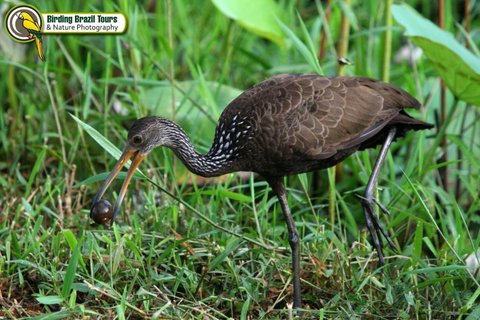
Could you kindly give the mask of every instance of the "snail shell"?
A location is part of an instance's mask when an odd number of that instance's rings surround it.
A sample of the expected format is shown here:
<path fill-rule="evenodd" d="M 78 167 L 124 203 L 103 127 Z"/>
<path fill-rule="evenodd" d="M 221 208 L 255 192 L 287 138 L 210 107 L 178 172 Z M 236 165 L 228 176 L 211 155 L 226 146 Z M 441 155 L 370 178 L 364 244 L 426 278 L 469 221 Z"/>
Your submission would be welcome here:
<path fill-rule="evenodd" d="M 112 204 L 107 200 L 103 199 L 94 204 L 90 212 L 90 216 L 96 223 L 100 224 L 105 225 L 112 219 L 113 215 L 113 209 Z"/>

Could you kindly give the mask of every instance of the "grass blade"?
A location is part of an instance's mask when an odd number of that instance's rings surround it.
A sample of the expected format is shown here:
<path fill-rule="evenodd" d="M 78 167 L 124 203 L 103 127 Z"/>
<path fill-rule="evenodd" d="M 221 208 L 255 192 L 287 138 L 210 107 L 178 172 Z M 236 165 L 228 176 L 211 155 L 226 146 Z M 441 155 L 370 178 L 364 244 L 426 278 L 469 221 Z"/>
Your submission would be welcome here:
<path fill-rule="evenodd" d="M 302 55 L 306 61 L 315 72 L 319 74 L 323 74 L 323 72 L 316 56 L 316 53 L 313 48 L 313 43 L 310 38 L 311 47 L 310 48 L 302 42 L 298 36 L 285 24 L 279 20 L 278 21 L 279 25 L 291 40 L 294 46 Z M 305 27 L 301 21 L 304 34 L 305 36 L 305 32 L 308 40 L 309 38 L 308 33 Z"/>
<path fill-rule="evenodd" d="M 80 244 L 77 244 L 73 250 L 65 275 L 62 287 L 62 297 L 66 300 L 68 296 L 72 287 L 73 282 L 75 277 L 79 259 L 80 253 Z"/>
<path fill-rule="evenodd" d="M 118 160 L 120 158 L 122 151 L 119 149 L 95 129 L 72 114 L 69 115 L 76 121 L 78 125 L 90 135 L 100 146 L 116 159 Z M 129 167 L 130 162 L 126 165 Z"/>

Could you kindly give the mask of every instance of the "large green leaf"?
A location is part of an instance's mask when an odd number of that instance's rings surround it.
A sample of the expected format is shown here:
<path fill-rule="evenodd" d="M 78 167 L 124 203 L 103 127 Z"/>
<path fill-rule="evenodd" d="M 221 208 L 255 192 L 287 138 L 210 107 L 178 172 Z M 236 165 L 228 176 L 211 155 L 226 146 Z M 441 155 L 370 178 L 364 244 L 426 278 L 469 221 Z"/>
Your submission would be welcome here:
<path fill-rule="evenodd" d="M 281 11 L 275 0 L 212 0 L 213 4 L 226 16 L 234 20 L 239 24 L 248 30 L 260 36 L 268 39 L 280 45 L 284 45 L 284 39 L 282 31 L 277 22 L 276 17 L 279 17 Z"/>
<path fill-rule="evenodd" d="M 406 30 L 406 34 L 413 43 L 421 48 L 424 53 L 433 64 L 436 70 L 451 91 L 460 99 L 472 104 L 480 106 L 480 59 L 455 40 L 453 35 L 441 29 L 431 22 L 423 17 L 411 7 L 405 4 L 393 5 L 392 12 L 394 17 Z"/>

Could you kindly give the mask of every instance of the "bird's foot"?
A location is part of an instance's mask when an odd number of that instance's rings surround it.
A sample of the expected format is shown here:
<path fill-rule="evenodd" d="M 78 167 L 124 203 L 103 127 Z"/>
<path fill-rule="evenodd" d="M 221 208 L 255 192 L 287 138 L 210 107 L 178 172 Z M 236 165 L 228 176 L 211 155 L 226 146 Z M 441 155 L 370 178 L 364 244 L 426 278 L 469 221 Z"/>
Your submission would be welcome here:
<path fill-rule="evenodd" d="M 377 214 L 374 209 L 374 203 L 379 207 L 382 212 L 388 215 L 390 214 L 387 208 L 380 203 L 375 197 L 371 196 L 361 196 L 357 195 L 361 200 L 362 205 L 364 210 L 365 218 L 367 227 L 372 238 L 373 244 L 375 248 L 378 253 L 379 259 L 379 263 L 382 267 L 384 265 L 383 242 L 382 237 L 385 239 L 394 252 L 398 252 L 397 248 L 388 234 L 382 225 Z"/>

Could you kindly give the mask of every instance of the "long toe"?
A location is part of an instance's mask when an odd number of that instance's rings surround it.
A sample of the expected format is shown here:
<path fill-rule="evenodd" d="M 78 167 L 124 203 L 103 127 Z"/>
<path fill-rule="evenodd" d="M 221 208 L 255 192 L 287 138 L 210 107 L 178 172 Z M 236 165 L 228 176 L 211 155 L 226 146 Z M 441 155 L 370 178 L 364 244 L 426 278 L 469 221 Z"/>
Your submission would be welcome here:
<path fill-rule="evenodd" d="M 380 265 L 384 265 L 384 258 L 382 245 L 381 240 L 382 233 L 378 231 L 375 221 L 376 216 L 373 211 L 373 207 L 371 203 L 363 202 L 362 200 L 365 215 L 366 225 L 368 229 L 372 239 L 373 244 L 377 252 L 379 257 L 379 261 Z"/>
<path fill-rule="evenodd" d="M 380 240 L 382 235 L 386 240 L 390 247 L 396 252 L 398 252 L 398 251 L 390 236 L 382 225 L 378 217 L 375 213 L 376 212 L 371 211 L 371 217 L 373 221 L 373 224 L 379 238 L 380 238 Z M 382 246 L 383 248 L 383 244 L 382 242 Z"/>
<path fill-rule="evenodd" d="M 373 203 L 374 201 L 376 205 L 380 208 L 382 212 L 388 215 L 391 215 L 389 210 L 376 198 L 374 197 L 372 197 Z"/>
<path fill-rule="evenodd" d="M 373 203 L 375 203 L 381 210 L 384 214 L 390 215 L 389 210 L 384 206 L 383 206 L 379 200 L 372 196 L 358 196 L 361 200 L 362 205 L 364 209 L 365 217 L 367 222 L 367 226 L 374 239 L 374 237 L 371 229 L 374 229 L 376 236 L 379 240 L 373 239 L 374 244 L 379 242 L 380 247 L 383 248 L 382 237 L 385 238 L 388 244 L 395 253 L 399 252 L 396 246 L 392 240 L 388 233 L 382 225 L 380 220 L 378 216 L 375 212 Z M 378 252 L 383 254 L 384 253 L 379 251 L 377 246 L 375 246 Z M 368 222 L 371 222 L 371 227 L 368 227 Z"/>

